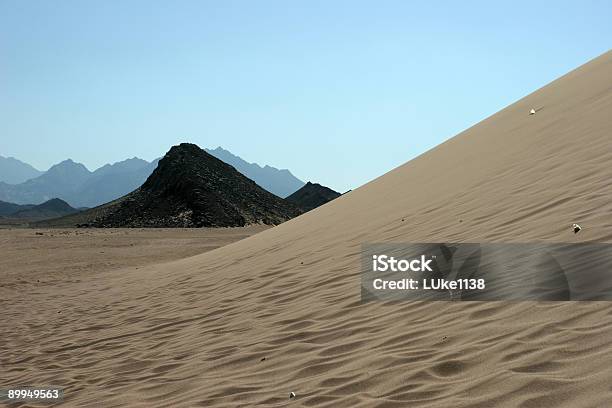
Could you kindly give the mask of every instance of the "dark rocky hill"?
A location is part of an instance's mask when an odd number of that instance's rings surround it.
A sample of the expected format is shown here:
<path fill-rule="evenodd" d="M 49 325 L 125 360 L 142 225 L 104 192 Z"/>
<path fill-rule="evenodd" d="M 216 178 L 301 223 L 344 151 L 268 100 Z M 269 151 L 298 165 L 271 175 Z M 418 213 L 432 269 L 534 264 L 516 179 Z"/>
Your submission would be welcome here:
<path fill-rule="evenodd" d="M 81 213 L 74 217 L 67 217 L 63 222 L 76 222 L 82 226 L 105 227 L 229 227 L 260 223 L 273 225 L 281 223 L 300 214 L 302 210 L 265 190 L 239 172 L 233 167 L 214 157 L 193 144 L 184 143 L 173 147 L 159 162 L 158 166 L 141 187 L 114 202 Z"/>
<path fill-rule="evenodd" d="M 34 207 L 34 205 L 21 205 L 3 201 L 0 201 L 0 217 L 3 216 L 9 216 L 14 213 L 21 210 L 25 210 Z"/>
<path fill-rule="evenodd" d="M 33 220 L 40 220 L 61 217 L 71 214 L 77 213 L 79 210 L 72 207 L 64 201 L 57 198 L 55 198 L 38 205 L 32 206 L 20 206 L 23 207 L 31 207 L 27 208 L 21 209 L 7 216 L 10 218 L 15 218 Z"/>
<path fill-rule="evenodd" d="M 340 196 L 341 194 L 329 188 L 316 183 L 307 182 L 307 184 L 286 198 L 286 200 L 293 203 L 304 210 L 309 211 L 326 203 Z"/>

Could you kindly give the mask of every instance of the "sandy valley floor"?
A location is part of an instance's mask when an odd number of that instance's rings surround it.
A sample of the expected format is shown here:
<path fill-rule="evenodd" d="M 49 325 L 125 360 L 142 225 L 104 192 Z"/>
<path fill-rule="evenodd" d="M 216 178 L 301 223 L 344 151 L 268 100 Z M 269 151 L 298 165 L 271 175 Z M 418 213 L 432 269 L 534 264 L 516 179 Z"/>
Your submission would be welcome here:
<path fill-rule="evenodd" d="M 17 285 L 34 284 L 51 284 L 63 281 L 80 280 L 112 270 L 128 267 L 143 267 L 152 264 L 180 259 L 204 252 L 244 238 L 268 228 L 267 226 L 253 226 L 245 228 L 202 229 L 48 229 L 0 228 L 0 290 L 13 288 Z"/>

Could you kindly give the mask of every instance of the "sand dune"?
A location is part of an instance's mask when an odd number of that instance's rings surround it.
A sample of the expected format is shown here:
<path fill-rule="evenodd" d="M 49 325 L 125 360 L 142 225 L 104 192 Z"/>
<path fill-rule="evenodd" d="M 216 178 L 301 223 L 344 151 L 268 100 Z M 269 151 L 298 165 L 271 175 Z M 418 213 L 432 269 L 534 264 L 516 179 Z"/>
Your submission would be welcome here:
<path fill-rule="evenodd" d="M 612 407 L 612 304 L 605 302 L 442 302 L 360 303 L 360 245 L 364 242 L 530 242 L 612 241 L 612 52 L 608 52 L 494 115 L 430 151 L 370 183 L 300 217 L 246 239 L 200 255 L 135 271 L 122 270 L 33 293 L 12 293 L 3 303 L 0 383 L 64 385 L 67 406 L 169 406 L 440 407 Z M 573 234 L 570 227 L 574 221 L 584 226 L 580 234 Z M 289 401 L 290 391 L 298 396 Z"/>

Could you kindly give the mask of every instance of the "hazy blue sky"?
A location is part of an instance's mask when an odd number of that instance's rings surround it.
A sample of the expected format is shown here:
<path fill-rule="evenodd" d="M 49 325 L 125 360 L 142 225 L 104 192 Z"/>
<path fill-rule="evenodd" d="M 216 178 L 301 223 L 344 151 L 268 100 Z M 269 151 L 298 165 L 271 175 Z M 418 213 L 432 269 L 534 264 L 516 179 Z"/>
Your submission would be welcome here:
<path fill-rule="evenodd" d="M 148 160 L 162 155 L 172 145 L 186 140 L 207 148 L 220 145 L 247 160 L 289 169 L 303 180 L 314 180 L 341 191 L 361 185 L 432 147 L 568 71 L 609 49 L 612 38 L 612 1 L 447 2 L 421 1 L 262 1 L 119 1 L 1 0 L 0 5 L 0 155 L 17 157 L 42 169 L 69 157 L 91 168 L 137 155 Z"/>

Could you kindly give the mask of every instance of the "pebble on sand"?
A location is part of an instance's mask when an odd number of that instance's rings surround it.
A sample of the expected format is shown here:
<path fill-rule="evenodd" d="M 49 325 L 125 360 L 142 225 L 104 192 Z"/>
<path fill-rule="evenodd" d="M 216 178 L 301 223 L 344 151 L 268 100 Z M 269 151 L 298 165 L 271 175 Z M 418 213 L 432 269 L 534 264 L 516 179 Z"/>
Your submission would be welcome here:
<path fill-rule="evenodd" d="M 290 392 L 289 397 L 291 399 L 295 398 L 296 396 L 295 392 Z"/>
<path fill-rule="evenodd" d="M 581 226 L 575 223 L 573 225 L 572 223 L 572 228 L 574 233 L 577 234 L 580 230 L 581 232 Z"/>
<path fill-rule="evenodd" d="M 532 108 L 530 111 L 530 115 L 534 115 L 536 112 L 536 110 Z"/>

